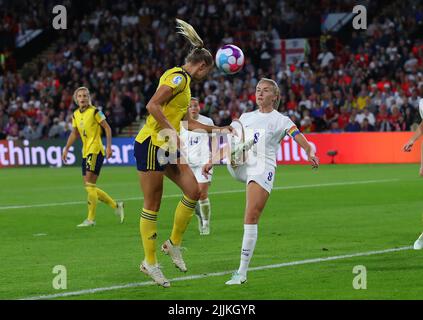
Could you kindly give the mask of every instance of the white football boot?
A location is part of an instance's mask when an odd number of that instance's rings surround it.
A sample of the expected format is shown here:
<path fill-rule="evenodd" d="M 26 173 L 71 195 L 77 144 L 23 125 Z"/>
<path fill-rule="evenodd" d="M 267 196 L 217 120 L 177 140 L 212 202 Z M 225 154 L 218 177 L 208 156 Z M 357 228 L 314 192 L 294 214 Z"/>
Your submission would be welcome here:
<path fill-rule="evenodd" d="M 247 280 L 246 276 L 244 276 L 238 273 L 239 272 L 234 272 L 230 280 L 225 283 L 228 285 L 240 285 L 246 282 Z"/>
<path fill-rule="evenodd" d="M 79 227 L 88 227 L 95 226 L 96 222 L 95 224 L 95 221 L 92 221 L 87 219 L 85 220 L 80 224 L 76 226 Z"/>
<path fill-rule="evenodd" d="M 187 270 L 185 263 L 182 257 L 181 251 L 181 247 L 180 246 L 176 246 L 171 244 L 170 240 L 166 240 L 163 244 L 161 248 L 161 251 L 170 256 L 173 262 L 178 269 L 183 272 L 186 272 Z"/>
<path fill-rule="evenodd" d="M 200 235 L 209 235 L 210 233 L 210 221 L 208 220 L 203 220 L 202 231 L 201 229 Z"/>
<path fill-rule="evenodd" d="M 125 218 L 124 209 L 124 203 L 120 201 L 121 202 L 117 202 L 117 208 L 115 209 L 115 213 L 120 219 L 120 223 L 123 223 Z"/>
<path fill-rule="evenodd" d="M 413 247 L 415 251 L 416 250 L 420 250 L 423 249 L 423 232 L 415 242 Z"/>
<path fill-rule="evenodd" d="M 166 279 L 161 270 L 159 265 L 157 264 L 153 265 L 149 265 L 146 261 L 142 261 L 140 265 L 140 271 L 151 277 L 157 284 L 162 286 L 166 288 L 170 287 L 170 283 L 168 279 Z"/>

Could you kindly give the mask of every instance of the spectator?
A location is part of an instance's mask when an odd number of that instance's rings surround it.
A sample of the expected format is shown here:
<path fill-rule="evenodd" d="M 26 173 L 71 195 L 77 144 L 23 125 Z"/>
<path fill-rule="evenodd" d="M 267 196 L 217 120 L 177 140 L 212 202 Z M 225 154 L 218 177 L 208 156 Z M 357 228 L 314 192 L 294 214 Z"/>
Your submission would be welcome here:
<path fill-rule="evenodd" d="M 356 119 L 355 118 L 352 114 L 349 119 L 349 121 L 345 128 L 345 132 L 358 132 L 362 129 L 361 128 L 358 122 L 354 120 Z"/>
<path fill-rule="evenodd" d="M 323 51 L 319 54 L 317 59 L 318 59 L 321 68 L 325 68 L 328 67 L 329 63 L 336 58 L 334 56 L 330 50 L 329 52 L 326 46 L 324 46 L 323 49 Z"/>
<path fill-rule="evenodd" d="M 371 122 L 369 120 L 368 118 L 364 118 L 361 124 L 361 131 L 364 132 L 373 132 L 375 129 L 373 125 L 369 123 Z"/>
<path fill-rule="evenodd" d="M 324 117 L 324 119 L 326 123 L 327 128 L 333 128 L 332 123 L 336 122 L 337 123 L 336 127 L 339 128 L 338 124 L 337 120 L 338 121 L 339 114 L 333 102 L 331 101 L 330 101 L 328 106 L 325 110 Z"/>
<path fill-rule="evenodd" d="M 342 130 L 344 130 L 349 121 L 350 115 L 350 114 L 348 111 L 347 107 L 343 107 L 342 106 L 340 115 L 338 117 L 338 127 Z"/>
<path fill-rule="evenodd" d="M 335 129 L 332 124 L 336 120 L 341 131 L 346 127 L 352 114 L 362 126 L 365 118 L 377 130 L 388 131 L 411 127 L 415 123 L 419 123 L 418 102 L 423 95 L 423 48 L 418 32 L 419 16 L 411 8 L 412 0 L 395 0 L 388 5 L 376 0 L 372 4 L 374 18 L 366 32 L 353 32 L 351 41 L 341 45 L 335 34 L 322 36 L 322 52 L 306 53 L 303 62 L 296 59 L 286 64 L 275 59 L 271 41 L 295 36 L 305 37 L 306 27 L 312 25 L 303 22 L 303 12 L 294 2 L 277 0 L 276 5 L 285 15 L 268 15 L 272 23 L 262 23 L 261 14 L 273 11 L 272 6 L 263 2 L 255 11 L 256 1 L 246 0 L 245 5 L 239 5 L 233 0 L 227 0 L 225 7 L 238 9 L 222 11 L 218 4 L 205 5 L 192 1 L 177 7 L 169 7 L 169 2 L 164 0 L 149 0 L 141 5 L 131 5 L 129 0 L 108 4 L 108 11 L 100 4 L 91 15 L 87 10 L 71 28 L 63 33 L 66 42 L 58 44 L 57 50 L 39 63 L 25 76 L 7 70 L 7 60 L 4 71 L 8 73 L 0 77 L 0 107 L 3 111 L 0 121 L 4 136 L 15 137 L 4 131 L 13 117 L 19 134 L 27 125 L 27 118 L 31 118 L 36 128 L 40 127 L 41 138 L 47 138 L 58 116 L 66 136 L 66 125 L 73 108 L 72 91 L 83 84 L 93 91 L 93 104 L 102 108 L 112 126 L 113 135 L 120 133 L 123 127 L 147 115 L 145 104 L 155 92 L 159 75 L 171 65 L 181 63 L 187 48 L 181 47 L 170 23 L 176 13 L 184 20 L 196 15 L 192 22 L 212 51 L 221 46 L 220 38 L 237 44 L 243 49 L 246 59 L 243 71 L 233 77 L 225 76 L 215 70 L 202 86 L 192 83 L 192 94 L 204 102 L 202 113 L 214 117 L 217 123 L 227 123 L 244 112 L 253 110 L 255 101 L 255 86 L 260 76 L 273 77 L 280 82 L 282 97 L 279 111 L 292 117 L 308 130 L 320 132 Z M 43 13 L 44 6 L 54 2 L 47 0 L 28 7 L 28 14 L 35 17 L 35 26 L 51 25 Z M 307 0 L 304 6 L 310 8 L 309 20 L 321 16 L 320 7 Z M 26 29 L 28 25 L 22 12 L 22 23 L 8 19 L 4 25 Z M 210 18 L 224 11 L 223 19 Z M 355 110 L 364 110 L 356 115 Z M 91 9 L 97 5 L 89 3 Z M 399 116 L 403 117 L 404 127 Z M 166 19 L 160 17 L 164 12 Z M 14 123 L 12 131 L 16 131 Z"/>
<path fill-rule="evenodd" d="M 28 140 L 35 140 L 40 139 L 41 135 L 41 133 L 39 129 L 35 126 L 31 118 L 27 118 L 27 124 L 22 131 L 21 136 L 23 139 Z"/>
<path fill-rule="evenodd" d="M 374 116 L 374 114 L 369 111 L 369 107 L 368 109 L 367 107 L 363 109 L 363 111 L 356 115 L 356 116 L 355 120 L 361 125 L 362 125 L 364 120 L 366 119 L 371 126 L 374 126 L 376 122 L 376 120 Z"/>
<path fill-rule="evenodd" d="M 49 130 L 48 135 L 49 138 L 58 138 L 63 137 L 63 136 L 65 129 L 59 122 L 59 118 L 54 118 L 53 120 L 53 124 Z"/>

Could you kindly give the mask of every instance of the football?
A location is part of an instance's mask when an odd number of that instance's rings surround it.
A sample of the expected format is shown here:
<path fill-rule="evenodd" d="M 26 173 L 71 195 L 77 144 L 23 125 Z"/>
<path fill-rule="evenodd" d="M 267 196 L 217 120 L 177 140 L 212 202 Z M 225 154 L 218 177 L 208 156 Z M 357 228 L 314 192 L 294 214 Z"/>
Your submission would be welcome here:
<path fill-rule="evenodd" d="M 215 59 L 217 68 L 221 71 L 226 74 L 235 74 L 239 72 L 243 68 L 244 62 L 244 55 L 241 49 L 236 46 L 231 44 L 227 44 L 222 47 L 217 51 Z"/>

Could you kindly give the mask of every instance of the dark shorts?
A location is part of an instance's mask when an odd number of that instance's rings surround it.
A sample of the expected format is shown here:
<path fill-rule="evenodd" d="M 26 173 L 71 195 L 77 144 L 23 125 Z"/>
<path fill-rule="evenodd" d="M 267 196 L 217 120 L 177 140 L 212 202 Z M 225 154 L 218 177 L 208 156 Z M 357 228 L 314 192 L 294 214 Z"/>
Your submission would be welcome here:
<path fill-rule="evenodd" d="M 99 176 L 104 160 L 104 156 L 101 152 L 97 154 L 90 154 L 85 158 L 82 159 L 82 175 L 85 176 L 87 171 L 92 172 L 98 176 Z"/>
<path fill-rule="evenodd" d="M 173 157 L 169 155 L 169 152 L 164 150 L 159 147 L 152 144 L 150 136 L 141 143 L 135 141 L 134 148 L 134 155 L 136 159 L 137 167 L 137 171 L 164 171 L 167 165 L 176 161 L 177 158 L 179 158 L 179 151 Z"/>

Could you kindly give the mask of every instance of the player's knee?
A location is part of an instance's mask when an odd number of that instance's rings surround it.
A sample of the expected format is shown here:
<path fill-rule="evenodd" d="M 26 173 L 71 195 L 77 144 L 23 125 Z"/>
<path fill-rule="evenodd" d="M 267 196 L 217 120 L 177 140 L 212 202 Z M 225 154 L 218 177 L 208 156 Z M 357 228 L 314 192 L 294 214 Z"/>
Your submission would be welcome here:
<path fill-rule="evenodd" d="M 199 200 L 200 200 L 202 201 L 207 199 L 208 198 L 208 194 L 207 191 L 200 191 L 200 195 Z"/>
<path fill-rule="evenodd" d="M 86 181 L 85 183 L 84 181 L 84 186 L 86 190 L 88 190 L 92 188 L 96 189 L 94 188 L 96 188 L 96 184 L 94 183 L 93 183 Z"/>
<path fill-rule="evenodd" d="M 250 208 L 246 213 L 246 215 L 244 220 L 245 224 L 258 224 L 259 219 L 261 212 L 259 209 L 255 208 Z"/>
<path fill-rule="evenodd" d="M 195 188 L 185 195 L 189 198 L 194 201 L 196 201 L 200 200 L 201 194 L 201 192 L 199 188 L 197 188 L 199 187 Z"/>
<path fill-rule="evenodd" d="M 151 211 L 158 212 L 159 212 L 160 208 L 160 204 L 154 204 L 146 205 L 145 202 L 143 208 Z"/>

